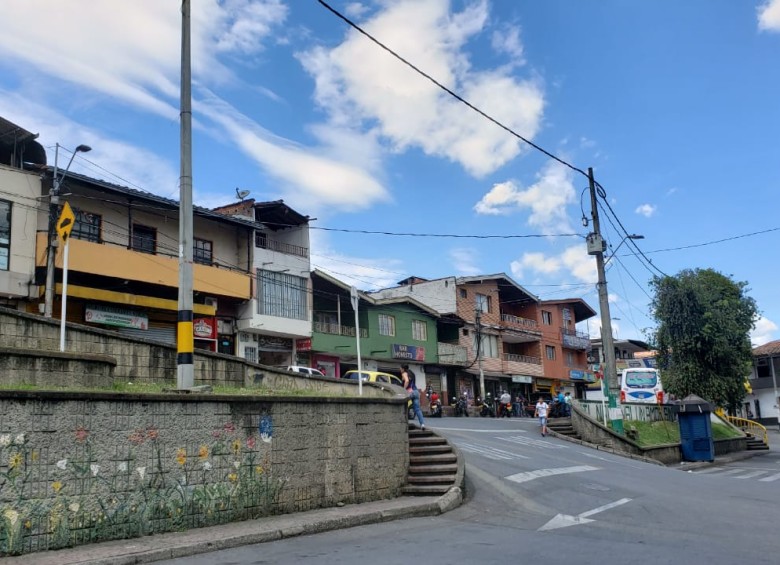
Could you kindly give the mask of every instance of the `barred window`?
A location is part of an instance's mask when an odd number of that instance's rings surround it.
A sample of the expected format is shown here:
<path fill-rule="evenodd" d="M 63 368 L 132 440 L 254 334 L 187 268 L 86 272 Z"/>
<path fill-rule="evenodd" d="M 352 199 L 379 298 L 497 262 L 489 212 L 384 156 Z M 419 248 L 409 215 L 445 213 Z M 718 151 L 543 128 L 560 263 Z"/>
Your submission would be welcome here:
<path fill-rule="evenodd" d="M 248 362 L 257 363 L 257 347 L 244 346 L 244 357 Z"/>
<path fill-rule="evenodd" d="M 0 201 L 0 270 L 9 270 L 10 247 L 11 229 L 11 213 L 12 207 L 11 202 L 5 201 Z"/>
<path fill-rule="evenodd" d="M 302 320 L 307 320 L 307 288 L 306 279 L 296 276 L 277 272 L 258 269 L 257 273 L 258 303 L 258 314 Z"/>
<path fill-rule="evenodd" d="M 213 243 L 210 241 L 197 238 L 194 238 L 193 247 L 193 261 L 200 264 L 211 265 L 213 261 Z"/>
<path fill-rule="evenodd" d="M 425 321 L 417 320 L 412 320 L 412 337 L 414 340 L 425 341 L 427 340 L 427 324 Z"/>
<path fill-rule="evenodd" d="M 155 254 L 157 245 L 157 230 L 154 228 L 137 224 L 133 224 L 132 228 L 131 245 L 131 249 L 138 251 L 151 254 Z"/>
<path fill-rule="evenodd" d="M 75 222 L 69 238 L 84 240 L 96 243 L 101 243 L 101 238 L 102 216 L 74 208 Z"/>
<path fill-rule="evenodd" d="M 395 317 L 393 316 L 383 314 L 379 314 L 378 318 L 379 326 L 379 334 L 386 336 L 395 336 Z"/>

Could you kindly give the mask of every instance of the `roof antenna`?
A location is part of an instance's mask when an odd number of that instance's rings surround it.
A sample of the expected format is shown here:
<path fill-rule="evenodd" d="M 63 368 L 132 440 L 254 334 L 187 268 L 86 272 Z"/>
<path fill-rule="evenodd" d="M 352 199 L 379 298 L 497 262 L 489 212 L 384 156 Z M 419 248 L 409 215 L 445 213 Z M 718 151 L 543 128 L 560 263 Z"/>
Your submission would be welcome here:
<path fill-rule="evenodd" d="M 243 202 L 246 197 L 250 194 L 250 190 L 240 190 L 237 186 L 236 189 L 236 193 L 238 198 Z"/>

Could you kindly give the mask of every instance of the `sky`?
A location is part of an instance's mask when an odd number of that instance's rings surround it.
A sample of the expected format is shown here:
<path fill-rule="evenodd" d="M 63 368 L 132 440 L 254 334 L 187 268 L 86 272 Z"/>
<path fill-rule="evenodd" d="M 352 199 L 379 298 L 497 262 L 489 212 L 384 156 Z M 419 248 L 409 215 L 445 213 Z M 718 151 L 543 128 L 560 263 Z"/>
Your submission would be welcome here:
<path fill-rule="evenodd" d="M 379 46 L 316 0 L 193 0 L 192 9 L 193 198 L 196 205 L 214 207 L 237 201 L 237 189 L 260 201 L 280 199 L 311 219 L 311 265 L 364 290 L 382 289 L 410 276 L 429 278 L 505 273 L 542 300 L 582 298 L 599 312 L 595 258 L 587 254 L 584 236 L 592 230 L 587 168 L 601 186 L 601 230 L 608 243 L 607 279 L 613 332 L 618 339 L 644 339 L 653 327 L 651 278 L 708 267 L 747 284 L 747 294 L 756 300 L 761 315 L 751 335 L 755 346 L 780 338 L 780 264 L 771 250 L 780 246 L 780 102 L 780 0 L 584 0 L 327 0 L 331 7 L 386 47 Z M 81 143 L 93 148 L 75 157 L 71 171 L 175 199 L 179 197 L 180 153 L 181 2 L 176 0 L 3 0 L 4 33 L 0 35 L 0 115 L 37 134 L 53 164 L 56 144 L 62 161 Z M 581 328 L 597 337 L 601 323 L 597 316 Z"/>

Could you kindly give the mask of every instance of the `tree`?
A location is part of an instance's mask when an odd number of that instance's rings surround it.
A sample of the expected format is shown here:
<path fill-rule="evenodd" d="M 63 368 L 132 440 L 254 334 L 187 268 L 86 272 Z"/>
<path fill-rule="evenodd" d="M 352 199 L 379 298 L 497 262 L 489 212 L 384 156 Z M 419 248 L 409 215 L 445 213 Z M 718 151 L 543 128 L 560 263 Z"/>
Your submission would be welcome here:
<path fill-rule="evenodd" d="M 665 389 L 679 398 L 695 394 L 719 406 L 725 406 L 731 411 L 737 408 L 745 394 L 744 381 L 751 371 L 752 351 L 749 334 L 758 316 L 755 300 L 746 295 L 746 282 L 738 282 L 712 269 L 682 270 L 677 276 L 657 277 L 650 282 L 655 291 L 652 308 L 657 327 L 650 339 L 656 349 Z"/>

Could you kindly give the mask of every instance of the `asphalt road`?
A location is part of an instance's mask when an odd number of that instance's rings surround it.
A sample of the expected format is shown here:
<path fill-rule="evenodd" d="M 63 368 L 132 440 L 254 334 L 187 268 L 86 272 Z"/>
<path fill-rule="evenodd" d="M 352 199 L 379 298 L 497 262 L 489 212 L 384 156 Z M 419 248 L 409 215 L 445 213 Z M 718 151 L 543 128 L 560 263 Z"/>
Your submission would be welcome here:
<path fill-rule="evenodd" d="M 617 564 L 780 563 L 777 523 L 780 519 L 780 458 L 776 452 L 723 467 L 710 467 L 688 472 L 624 458 L 541 435 L 533 419 L 484 419 L 471 417 L 430 420 L 426 423 L 457 445 L 466 461 L 467 501 L 458 509 L 436 518 L 419 518 L 349 529 L 216 552 L 167 562 L 181 564 L 325 564 L 463 563 Z"/>

